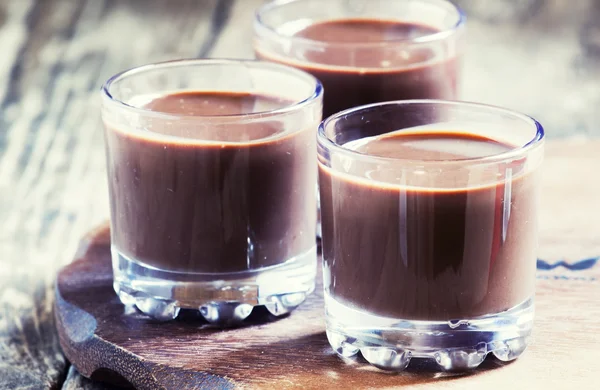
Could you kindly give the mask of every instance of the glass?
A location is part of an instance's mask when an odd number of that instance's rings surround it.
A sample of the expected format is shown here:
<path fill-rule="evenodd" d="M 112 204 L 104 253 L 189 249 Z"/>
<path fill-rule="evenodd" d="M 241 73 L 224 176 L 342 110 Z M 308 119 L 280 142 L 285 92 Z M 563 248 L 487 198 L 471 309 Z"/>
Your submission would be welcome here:
<path fill-rule="evenodd" d="M 198 310 L 210 322 L 217 324 L 236 323 L 247 317 L 255 305 L 264 305 L 273 315 L 281 315 L 297 307 L 314 288 L 316 270 L 315 199 L 303 194 L 315 192 L 317 176 L 315 131 L 322 117 L 322 86 L 314 77 L 298 70 L 280 65 L 256 61 L 209 60 L 183 60 L 143 66 L 117 75 L 108 80 L 102 90 L 102 117 L 105 127 L 106 151 L 111 214 L 111 238 L 115 290 L 124 304 L 134 304 L 143 312 L 157 319 L 166 320 L 176 318 L 181 308 Z M 246 102 L 222 114 L 202 110 L 202 104 L 226 110 L 233 98 Z"/>
<path fill-rule="evenodd" d="M 327 334 L 330 344 L 342 356 L 353 356 L 360 352 L 365 359 L 377 367 L 394 370 L 403 370 L 413 358 L 434 359 L 443 370 L 462 370 L 477 367 L 490 352 L 504 362 L 518 357 L 526 347 L 533 323 L 533 300 L 537 249 L 538 173 L 543 157 L 543 129 L 535 119 L 500 108 L 477 104 L 436 100 L 415 100 L 380 103 L 347 110 L 325 120 L 318 131 L 319 182 L 321 202 L 323 267 Z"/>
<path fill-rule="evenodd" d="M 416 99 L 455 99 L 458 95 L 460 59 L 463 49 L 465 15 L 448 0 L 277 0 L 263 6 L 257 11 L 254 26 L 254 48 L 257 58 L 293 66 L 311 73 L 323 83 L 325 89 L 324 106 L 324 116 L 327 117 L 342 110 L 362 105 L 393 100 Z"/>

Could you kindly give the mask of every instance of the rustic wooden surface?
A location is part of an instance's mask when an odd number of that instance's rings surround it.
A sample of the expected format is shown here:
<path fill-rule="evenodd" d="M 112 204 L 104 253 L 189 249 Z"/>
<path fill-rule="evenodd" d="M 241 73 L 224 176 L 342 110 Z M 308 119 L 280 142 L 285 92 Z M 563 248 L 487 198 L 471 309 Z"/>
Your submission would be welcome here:
<path fill-rule="evenodd" d="M 250 45 L 252 12 L 263 0 L 0 0 L 0 210 L 0 389 L 88 388 L 89 383 L 71 371 L 59 347 L 52 316 L 53 282 L 57 268 L 71 260 L 81 235 L 108 217 L 108 209 L 102 136 L 98 110 L 98 89 L 104 80 L 119 70 L 150 62 L 183 57 L 253 57 Z M 465 67 L 464 98 L 505 105 L 534 115 L 547 127 L 550 138 L 600 135 L 600 2 L 593 0 L 459 0 L 469 14 L 469 44 Z M 564 237 L 559 244 L 569 248 L 587 248 L 597 241 L 591 233 L 582 237 L 582 231 L 559 225 L 555 227 Z M 592 225 L 583 212 L 575 218 L 566 206 L 559 209 L 570 220 Z M 550 218 L 542 227 L 550 229 L 554 220 Z M 569 169 L 571 162 L 567 159 L 560 168 Z M 582 193 L 572 193 L 574 199 Z"/>
<path fill-rule="evenodd" d="M 190 315 L 184 320 L 160 323 L 120 304 L 113 290 L 108 226 L 100 227 L 83 239 L 76 260 L 59 272 L 56 291 L 56 315 L 61 344 L 68 359 L 85 375 L 99 380 L 130 384 L 140 389 L 263 388 L 383 388 L 424 385 L 430 388 L 478 389 L 485 388 L 564 388 L 593 389 L 599 386 L 597 371 L 600 358 L 600 300 L 600 226 L 596 222 L 600 217 L 596 196 L 600 191 L 600 181 L 595 180 L 586 187 L 575 190 L 586 175 L 591 174 L 600 166 L 599 142 L 554 142 L 549 143 L 545 168 L 554 174 L 544 176 L 543 187 L 541 257 L 538 267 L 536 305 L 537 312 L 532 345 L 519 360 L 505 365 L 490 357 L 475 372 L 463 375 L 436 372 L 435 367 L 414 362 L 406 373 L 392 374 L 339 359 L 328 345 L 324 330 L 322 291 L 320 280 L 315 293 L 298 309 L 288 317 L 275 321 L 264 312 L 251 318 L 252 326 L 224 331 L 211 329 L 198 315 Z M 566 232 L 570 232 L 573 240 L 568 246 L 563 243 Z"/>

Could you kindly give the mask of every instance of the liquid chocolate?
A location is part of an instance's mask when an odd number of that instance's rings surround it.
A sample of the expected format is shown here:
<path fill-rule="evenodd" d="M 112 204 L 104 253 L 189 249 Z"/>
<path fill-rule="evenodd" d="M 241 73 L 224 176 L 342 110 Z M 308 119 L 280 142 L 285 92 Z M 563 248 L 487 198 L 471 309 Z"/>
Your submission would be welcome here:
<path fill-rule="evenodd" d="M 441 177 L 433 174 L 414 175 L 410 187 L 402 185 L 399 170 L 376 172 L 356 165 L 350 169 L 361 177 L 340 174 L 320 164 L 322 236 L 326 291 L 338 302 L 359 310 L 386 317 L 416 320 L 439 320 L 466 319 L 507 310 L 527 300 L 533 295 L 536 252 L 536 176 L 532 173 L 522 173 L 523 161 L 489 169 L 475 179 L 459 160 L 498 154 L 514 148 L 490 139 L 464 133 L 418 132 L 400 131 L 393 134 L 354 141 L 344 146 L 372 156 L 428 160 L 457 160 L 458 166 Z M 477 187 L 468 187 L 474 179 L 489 183 L 495 176 L 494 184 Z"/>
<path fill-rule="evenodd" d="M 301 47 L 292 47 L 289 51 L 300 57 L 287 58 L 257 49 L 256 53 L 258 58 L 282 63 L 299 68 L 310 73 L 319 79 L 324 87 L 324 118 L 346 109 L 362 105 L 386 101 L 413 99 L 455 99 L 457 95 L 457 74 L 458 66 L 456 58 L 440 58 L 440 53 L 436 54 L 431 46 L 408 44 L 403 46 L 392 41 L 409 40 L 437 33 L 439 30 L 424 25 L 394 21 L 363 19 L 343 19 L 316 23 L 311 25 L 295 33 L 295 37 L 331 44 L 322 50 L 307 51 Z M 357 50 L 357 45 L 369 43 L 386 43 L 390 45 Z M 443 54 L 447 51 L 440 49 Z"/>
<path fill-rule="evenodd" d="M 108 164 L 113 244 L 124 254 L 149 266 L 165 270 L 184 272 L 219 273 L 251 270 L 276 265 L 315 248 L 315 198 L 306 195 L 316 187 L 315 133 L 306 129 L 284 132 L 283 124 L 276 121 L 235 122 L 228 115 L 262 112 L 288 106 L 291 102 L 260 95 L 207 92 L 191 92 L 161 96 L 144 105 L 146 109 L 166 113 L 187 115 L 182 119 L 148 121 L 141 132 L 129 132 L 107 125 Z M 202 119 L 202 115 L 221 116 L 210 121 Z"/>

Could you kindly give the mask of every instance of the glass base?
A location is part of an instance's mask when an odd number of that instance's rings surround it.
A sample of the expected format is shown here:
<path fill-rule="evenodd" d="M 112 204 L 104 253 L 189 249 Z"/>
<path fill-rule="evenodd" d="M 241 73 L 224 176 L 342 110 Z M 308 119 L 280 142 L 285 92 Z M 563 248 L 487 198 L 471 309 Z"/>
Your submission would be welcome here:
<path fill-rule="evenodd" d="M 255 270 L 231 273 L 186 273 L 166 271 L 150 267 L 124 255 L 113 246 L 111 247 L 114 277 L 113 287 L 123 304 L 136 306 L 140 311 L 158 320 L 164 321 L 176 318 L 182 308 L 199 310 L 202 316 L 210 323 L 222 326 L 234 325 L 242 321 L 250 315 L 255 306 L 264 306 L 273 315 L 280 316 L 290 312 L 303 302 L 309 294 L 314 292 L 317 260 L 316 247 L 279 265 Z"/>
<path fill-rule="evenodd" d="M 368 362 L 379 369 L 398 371 L 404 370 L 413 358 L 434 360 L 442 371 L 461 371 L 473 369 L 480 365 L 490 352 L 502 361 L 510 361 L 521 355 L 526 348 L 533 324 L 534 307 L 532 298 L 508 311 L 476 318 L 448 321 L 424 321 L 396 319 L 378 316 L 352 309 L 334 300 L 326 295 L 327 336 L 331 346 L 341 357 L 352 358 L 360 354 Z"/>

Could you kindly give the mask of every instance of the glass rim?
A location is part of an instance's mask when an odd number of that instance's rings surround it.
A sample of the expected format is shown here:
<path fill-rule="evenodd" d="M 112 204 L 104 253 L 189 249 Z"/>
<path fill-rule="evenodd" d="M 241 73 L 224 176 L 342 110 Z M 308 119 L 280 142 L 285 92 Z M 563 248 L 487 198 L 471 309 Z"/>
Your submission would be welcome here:
<path fill-rule="evenodd" d="M 330 47 L 347 47 L 355 49 L 374 48 L 398 45 L 415 44 L 425 44 L 439 41 L 443 41 L 457 34 L 466 23 L 466 15 L 464 11 L 452 1 L 448 0 L 418 0 L 422 2 L 437 3 L 437 5 L 446 4 L 451 6 L 455 11 L 457 15 L 457 20 L 451 27 L 415 38 L 400 38 L 374 42 L 327 42 L 301 37 L 282 35 L 264 22 L 263 15 L 267 12 L 278 8 L 285 5 L 306 0 L 274 0 L 263 5 L 256 10 L 254 21 L 254 28 L 255 32 L 261 30 L 272 39 L 284 39 L 290 42 L 300 43 L 309 46 L 325 48 Z M 404 0 L 388 0 L 391 1 L 406 1 Z"/>
<path fill-rule="evenodd" d="M 401 100 L 382 102 L 355 107 L 337 113 L 323 120 L 319 126 L 317 133 L 318 145 L 326 149 L 335 151 L 355 160 L 389 163 L 394 162 L 412 165 L 429 166 L 447 166 L 468 164 L 473 165 L 496 163 L 517 158 L 529 153 L 542 145 L 545 138 L 545 132 L 543 127 L 537 120 L 532 117 L 513 110 L 483 103 L 430 99 L 415 99 L 413 100 Z M 451 160 L 435 159 L 422 159 L 395 157 L 385 157 L 366 154 L 345 147 L 334 142 L 327 136 L 326 131 L 334 122 L 347 115 L 357 113 L 366 109 L 387 106 L 404 106 L 413 104 L 426 104 L 483 109 L 490 113 L 506 114 L 521 121 L 529 123 L 535 130 L 535 135 L 524 145 L 515 147 L 501 153 L 478 157 L 471 157 Z"/>
<path fill-rule="evenodd" d="M 264 119 L 285 114 L 299 110 L 311 104 L 323 95 L 324 88 L 319 80 L 307 72 L 291 67 L 266 61 L 247 59 L 180 59 L 147 64 L 127 69 L 112 76 L 101 86 L 101 94 L 103 103 L 121 109 L 149 117 L 162 118 L 166 120 L 181 119 L 228 120 L 243 120 Z M 151 70 L 193 66 L 205 66 L 207 65 L 252 65 L 268 69 L 279 70 L 298 78 L 302 78 L 314 86 L 312 93 L 307 97 L 286 106 L 272 110 L 239 114 L 213 115 L 196 115 L 168 113 L 131 105 L 111 95 L 111 87 L 117 82 L 132 76 L 136 76 Z"/>

